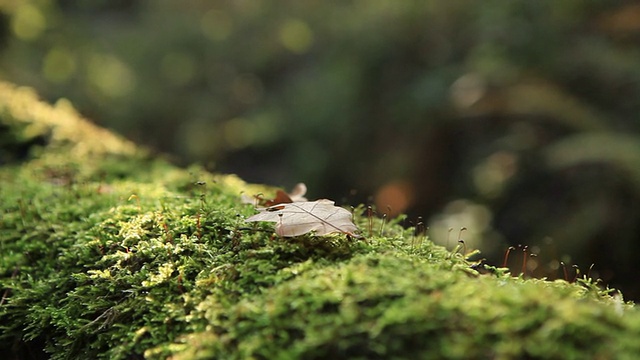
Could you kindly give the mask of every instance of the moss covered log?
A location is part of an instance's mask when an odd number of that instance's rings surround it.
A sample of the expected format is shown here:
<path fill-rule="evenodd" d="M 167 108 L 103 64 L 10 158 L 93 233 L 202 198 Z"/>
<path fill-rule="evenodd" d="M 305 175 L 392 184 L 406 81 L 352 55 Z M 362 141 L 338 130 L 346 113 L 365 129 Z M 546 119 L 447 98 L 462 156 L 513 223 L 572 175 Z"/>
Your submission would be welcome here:
<path fill-rule="evenodd" d="M 271 224 L 250 224 L 243 221 L 256 210 L 241 201 L 241 194 L 274 193 L 272 188 L 247 184 L 233 175 L 210 174 L 200 168 L 179 169 L 123 139 L 82 119 L 64 99 L 53 106 L 40 102 L 31 90 L 1 83 L 0 94 L 0 355 L 9 359 L 138 359 L 248 359 L 396 358 L 453 359 L 634 359 L 640 354 L 640 313 L 635 305 L 623 301 L 619 293 L 602 288 L 586 277 L 573 282 L 524 279 L 497 267 L 482 275 L 460 251 L 449 251 L 393 221 L 370 220 L 356 209 L 354 217 L 367 239 L 354 239 L 344 235 L 277 238 Z"/>

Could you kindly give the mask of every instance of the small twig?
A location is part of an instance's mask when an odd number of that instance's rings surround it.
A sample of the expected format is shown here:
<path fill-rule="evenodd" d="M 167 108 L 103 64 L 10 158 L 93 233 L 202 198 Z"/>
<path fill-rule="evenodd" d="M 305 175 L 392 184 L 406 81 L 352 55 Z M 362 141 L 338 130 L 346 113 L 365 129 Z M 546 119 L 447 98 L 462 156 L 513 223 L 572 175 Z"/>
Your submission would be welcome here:
<path fill-rule="evenodd" d="M 523 258 L 522 269 L 521 271 L 523 275 L 523 278 L 526 277 L 526 272 L 527 258 L 527 254 L 528 246 L 524 246 L 523 249 Z"/>
<path fill-rule="evenodd" d="M 588 270 L 586 277 L 587 279 L 591 278 L 591 274 L 590 276 L 591 271 L 595 264 L 593 263 L 592 263 Z"/>
<path fill-rule="evenodd" d="M 382 217 L 382 221 L 380 229 L 379 236 L 381 236 L 382 238 L 384 230 L 387 216 L 387 213 L 384 213 Z"/>
<path fill-rule="evenodd" d="M 509 246 L 505 252 L 503 263 L 502 267 L 505 268 L 507 267 L 508 259 L 510 252 L 516 249 L 515 247 L 511 246 Z"/>
<path fill-rule="evenodd" d="M 564 277 L 565 281 L 569 282 L 568 275 L 568 274 L 565 263 L 561 261 L 560 263 L 563 269 L 564 275 Z"/>
<path fill-rule="evenodd" d="M 84 325 L 81 329 L 84 329 L 92 326 L 105 317 L 107 319 L 98 327 L 98 331 L 103 329 L 107 326 L 114 320 L 117 315 L 117 310 L 116 312 L 115 306 L 112 306 L 104 311 L 104 312 L 95 319 L 92 321 Z"/>
<path fill-rule="evenodd" d="M 371 237 L 373 236 L 372 232 L 373 224 L 373 211 L 371 206 L 369 206 L 371 205 L 367 206 L 368 227 L 369 237 Z"/>
<path fill-rule="evenodd" d="M 417 241 L 417 245 L 420 246 L 422 245 L 422 236 L 424 228 L 424 224 L 421 216 L 418 216 L 415 230 L 415 234 Z"/>
<path fill-rule="evenodd" d="M 9 295 L 11 289 L 6 289 L 1 299 L 0 300 L 0 306 L 2 306 L 5 302 Z M 12 279 L 13 279 L 17 276 L 19 269 L 20 268 L 16 267 L 13 272 L 11 278 Z"/>

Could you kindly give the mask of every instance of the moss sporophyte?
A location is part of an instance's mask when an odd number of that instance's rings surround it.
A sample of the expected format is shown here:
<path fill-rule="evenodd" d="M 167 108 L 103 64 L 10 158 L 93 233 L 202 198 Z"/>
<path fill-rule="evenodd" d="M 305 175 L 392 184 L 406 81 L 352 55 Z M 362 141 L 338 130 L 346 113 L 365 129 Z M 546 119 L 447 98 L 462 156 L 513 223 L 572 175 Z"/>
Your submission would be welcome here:
<path fill-rule="evenodd" d="M 182 170 L 150 155 L 133 144 L 82 119 L 66 100 L 51 106 L 39 100 L 31 90 L 0 83 L 0 128 L 8 130 L 2 140 L 0 185 L 0 352 L 10 358 L 95 359 L 228 359 L 415 358 L 434 359 L 634 359 L 640 352 L 640 315 L 635 305 L 623 302 L 621 294 L 600 287 L 588 277 L 552 281 L 515 276 L 503 267 L 480 266 L 471 260 L 463 239 L 453 251 L 432 243 L 423 224 L 405 230 L 401 225 L 403 218 L 375 217 L 364 205 L 353 210 L 353 226 L 367 239 L 358 239 L 338 231 L 322 236 L 313 231 L 290 237 L 274 236 L 274 223 L 245 221 L 256 214 L 255 205 L 243 203 L 241 195 L 263 194 L 266 199 L 276 198 L 275 188 L 247 184 L 234 175 L 211 174 L 196 166 Z"/>

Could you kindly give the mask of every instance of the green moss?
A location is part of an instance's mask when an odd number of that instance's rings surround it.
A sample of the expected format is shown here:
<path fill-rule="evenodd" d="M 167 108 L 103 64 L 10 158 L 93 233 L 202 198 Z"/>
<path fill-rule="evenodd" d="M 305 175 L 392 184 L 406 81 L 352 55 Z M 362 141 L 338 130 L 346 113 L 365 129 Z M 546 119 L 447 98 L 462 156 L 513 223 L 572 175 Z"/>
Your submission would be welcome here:
<path fill-rule="evenodd" d="M 490 359 L 533 358 L 585 359 L 632 358 L 640 352 L 640 314 L 635 306 L 583 279 L 574 284 L 513 277 L 500 268 L 481 276 L 461 254 L 449 252 L 426 239 L 419 241 L 395 222 L 384 226 L 376 219 L 373 236 L 364 241 L 341 236 L 318 237 L 311 235 L 287 239 L 275 238 L 270 224 L 248 224 L 243 220 L 255 211 L 240 201 L 240 194 L 271 193 L 269 188 L 246 184 L 236 177 L 210 174 L 197 167 L 181 170 L 152 157 L 129 142 L 85 122 L 64 101 L 54 108 L 38 101 L 32 92 L 0 83 L 0 126 L 11 130 L 3 140 L 3 166 L 0 170 L 0 353 L 10 352 L 14 358 L 37 357 L 40 350 L 53 359 L 72 358 L 128 359 L 136 357 L 190 359 L 221 358 L 483 358 Z M 368 228 L 368 219 L 356 219 L 362 229 Z"/>

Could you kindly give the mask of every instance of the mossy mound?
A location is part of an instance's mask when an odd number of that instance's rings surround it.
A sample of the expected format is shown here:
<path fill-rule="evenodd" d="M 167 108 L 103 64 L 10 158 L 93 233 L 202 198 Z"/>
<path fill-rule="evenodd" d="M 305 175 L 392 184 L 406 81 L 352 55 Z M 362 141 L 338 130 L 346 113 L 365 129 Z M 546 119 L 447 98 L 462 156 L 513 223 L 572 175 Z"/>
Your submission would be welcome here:
<path fill-rule="evenodd" d="M 4 163 L 0 171 L 0 354 L 9 359 L 45 358 L 122 359 L 144 358 L 207 359 L 211 358 L 264 359 L 323 358 L 546 359 L 633 359 L 640 353 L 640 311 L 584 278 L 574 283 L 517 278 L 498 268 L 481 276 L 459 252 L 450 252 L 426 239 L 417 239 L 396 223 L 374 220 L 374 234 L 365 240 L 343 236 L 276 238 L 269 224 L 255 225 L 244 222 L 255 210 L 240 201 L 240 193 L 269 193 L 274 189 L 246 184 L 236 177 L 210 174 L 197 167 L 181 170 L 151 156 L 130 143 L 81 119 L 65 100 L 52 107 L 40 102 L 31 91 L 0 83 L 0 162 Z M 358 215 L 356 221 L 362 229 L 369 229 L 368 218 Z"/>

